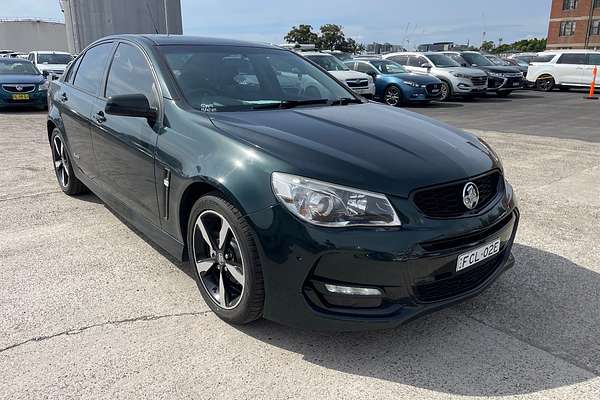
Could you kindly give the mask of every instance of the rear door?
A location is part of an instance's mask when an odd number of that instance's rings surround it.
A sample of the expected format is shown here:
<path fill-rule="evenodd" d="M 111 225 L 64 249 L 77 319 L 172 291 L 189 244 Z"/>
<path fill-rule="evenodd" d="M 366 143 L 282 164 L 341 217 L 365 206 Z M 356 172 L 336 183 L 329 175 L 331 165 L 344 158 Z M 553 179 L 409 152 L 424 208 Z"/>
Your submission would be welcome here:
<path fill-rule="evenodd" d="M 596 66 L 598 71 L 595 82 L 596 85 L 600 85 L 600 53 L 589 53 L 588 56 L 587 64 L 584 69 L 584 81 L 587 76 L 588 84 L 592 83 L 593 71 Z"/>
<path fill-rule="evenodd" d="M 116 49 L 108 71 L 104 90 L 93 106 L 92 115 L 92 138 L 99 171 L 99 178 L 106 187 L 129 208 L 156 226 L 160 226 L 159 210 L 157 200 L 154 166 L 155 151 L 158 138 L 158 130 L 160 123 L 143 118 L 111 115 L 105 113 L 107 99 L 113 96 L 133 94 L 142 94 L 147 97 L 151 106 L 158 109 L 160 104 L 158 84 L 151 67 L 141 49 L 129 43 L 121 42 Z"/>
<path fill-rule="evenodd" d="M 68 80 L 64 81 L 54 95 L 54 101 L 58 108 L 63 122 L 70 152 L 77 166 L 91 179 L 96 177 L 96 163 L 92 147 L 90 117 L 92 107 L 97 98 L 103 74 L 113 47 L 113 42 L 107 42 L 95 46 L 87 50 L 78 60 L 69 72 Z"/>
<path fill-rule="evenodd" d="M 584 71 L 587 63 L 587 55 L 584 53 L 563 53 L 557 60 L 555 68 L 555 79 L 558 83 L 565 84 L 584 85 L 585 75 Z"/>

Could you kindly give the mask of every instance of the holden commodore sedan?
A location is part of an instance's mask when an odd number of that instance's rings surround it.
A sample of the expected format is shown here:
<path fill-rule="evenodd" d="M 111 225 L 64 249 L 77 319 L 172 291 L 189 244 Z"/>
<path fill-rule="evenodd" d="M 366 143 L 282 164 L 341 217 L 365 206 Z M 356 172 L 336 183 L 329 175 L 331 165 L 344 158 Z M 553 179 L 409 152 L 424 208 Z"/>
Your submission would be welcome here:
<path fill-rule="evenodd" d="M 47 102 L 47 95 L 48 83 L 39 70 L 29 61 L 18 58 L 0 58 L 0 109 L 10 107 L 17 107 L 21 106 L 34 107 L 45 109 Z"/>
<path fill-rule="evenodd" d="M 221 319 L 240 325 L 262 317 L 292 326 L 316 329 L 353 330 L 391 327 L 479 294 L 515 263 L 511 251 L 520 216 L 511 185 L 505 179 L 501 161 L 489 145 L 477 137 L 416 114 L 363 100 L 325 71 L 294 52 L 263 44 L 182 36 L 127 35 L 104 38 L 92 44 L 73 62 L 60 80 L 51 83 L 47 131 L 58 184 L 68 196 L 90 190 L 145 235 L 178 259 L 190 261 L 202 298 Z"/>

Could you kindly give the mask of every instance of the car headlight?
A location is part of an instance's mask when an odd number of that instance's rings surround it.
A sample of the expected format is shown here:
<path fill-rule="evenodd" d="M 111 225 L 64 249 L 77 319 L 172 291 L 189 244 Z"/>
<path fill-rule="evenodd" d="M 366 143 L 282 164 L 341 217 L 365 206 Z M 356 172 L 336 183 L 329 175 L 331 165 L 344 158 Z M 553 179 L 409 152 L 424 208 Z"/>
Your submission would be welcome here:
<path fill-rule="evenodd" d="M 490 155 L 499 166 L 501 170 L 503 170 L 503 166 L 502 162 L 500 158 L 493 148 L 483 139 L 478 137 L 478 139 L 480 142 L 487 150 Z"/>
<path fill-rule="evenodd" d="M 468 78 L 468 76 L 464 74 L 456 72 L 452 72 L 452 74 L 454 77 L 461 78 Z"/>
<path fill-rule="evenodd" d="M 286 208 L 299 218 L 312 224 L 328 227 L 369 226 L 401 226 L 401 222 L 388 199 L 385 195 L 351 188 L 284 173 L 274 172 L 272 176 L 272 187 L 275 195 Z"/>
<path fill-rule="evenodd" d="M 38 90 L 41 91 L 48 90 L 49 88 L 49 82 L 47 79 L 46 81 L 38 86 Z"/>
<path fill-rule="evenodd" d="M 404 80 L 403 83 L 409 86 L 417 88 L 425 88 L 426 86 L 413 81 L 408 81 Z"/>

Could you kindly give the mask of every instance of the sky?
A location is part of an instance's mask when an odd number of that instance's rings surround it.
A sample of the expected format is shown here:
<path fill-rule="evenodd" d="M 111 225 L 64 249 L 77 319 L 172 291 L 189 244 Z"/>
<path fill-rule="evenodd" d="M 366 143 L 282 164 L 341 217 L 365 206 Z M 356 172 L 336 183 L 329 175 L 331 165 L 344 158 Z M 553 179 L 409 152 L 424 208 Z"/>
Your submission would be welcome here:
<path fill-rule="evenodd" d="M 486 40 L 497 42 L 501 37 L 504 43 L 530 38 L 546 36 L 551 0 L 389 0 L 369 1 L 343 0 L 301 0 L 294 2 L 283 0 L 181 0 L 184 30 L 185 34 L 230 38 L 275 43 L 282 43 L 285 35 L 293 25 L 310 24 L 316 29 L 327 22 L 343 25 L 346 35 L 362 43 L 387 42 L 412 48 L 417 44 L 439 41 L 452 41 L 463 44 L 479 45 L 482 40 L 482 33 L 486 31 Z M 0 18 L 26 18 L 31 17 L 63 19 L 57 0 L 0 0 Z"/>

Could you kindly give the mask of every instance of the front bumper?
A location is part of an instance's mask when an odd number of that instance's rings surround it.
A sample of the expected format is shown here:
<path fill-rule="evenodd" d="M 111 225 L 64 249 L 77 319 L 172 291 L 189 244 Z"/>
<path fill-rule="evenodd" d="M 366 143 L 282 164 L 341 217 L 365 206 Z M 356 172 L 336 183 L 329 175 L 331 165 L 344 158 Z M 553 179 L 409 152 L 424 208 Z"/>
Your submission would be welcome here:
<path fill-rule="evenodd" d="M 507 91 L 518 90 L 523 88 L 525 84 L 525 79 L 522 77 L 505 77 L 503 78 L 490 76 L 488 80 L 488 91 L 494 92 L 501 91 Z"/>
<path fill-rule="evenodd" d="M 406 213 L 408 220 L 401 228 L 379 229 L 356 228 L 350 229 L 328 229 L 309 225 L 300 221 L 278 205 L 248 216 L 257 233 L 266 293 L 264 317 L 287 325 L 309 329 L 345 331 L 390 328 L 476 295 L 492 284 L 502 273 L 513 266 L 514 262 L 511 251 L 519 220 L 519 213 L 513 198 L 512 190 L 508 184 L 506 192 L 484 209 L 478 216 L 454 219 L 431 219 L 417 214 Z M 500 253 L 492 258 L 456 273 L 457 256 L 479 247 L 500 238 Z M 324 288 L 325 283 L 347 286 L 378 288 L 383 294 L 378 298 L 356 297 L 327 293 Z M 396 207 L 404 207 L 409 199 L 392 199 Z"/>
<path fill-rule="evenodd" d="M 453 93 L 460 95 L 476 95 L 486 93 L 488 89 L 487 83 L 487 79 L 483 80 L 474 81 L 469 78 L 456 78 L 453 82 Z"/>
<path fill-rule="evenodd" d="M 405 100 L 409 102 L 427 102 L 438 99 L 442 95 L 441 88 L 441 84 L 437 85 L 428 85 L 425 87 L 415 87 L 408 85 L 402 85 L 402 89 L 404 94 Z"/>
<path fill-rule="evenodd" d="M 17 100 L 13 99 L 13 94 L 17 94 L 15 93 L 9 92 L 0 88 L 0 107 L 26 107 L 45 106 L 47 103 L 47 90 L 36 90 L 32 92 L 26 93 L 30 98 L 22 100 Z"/>
<path fill-rule="evenodd" d="M 362 96 L 373 97 L 375 94 L 375 84 L 371 82 L 370 82 L 368 86 L 366 87 L 350 87 L 351 90 L 357 94 Z"/>

